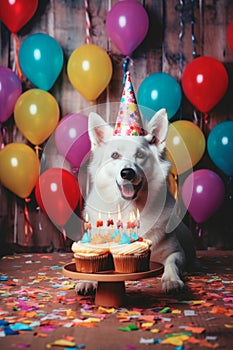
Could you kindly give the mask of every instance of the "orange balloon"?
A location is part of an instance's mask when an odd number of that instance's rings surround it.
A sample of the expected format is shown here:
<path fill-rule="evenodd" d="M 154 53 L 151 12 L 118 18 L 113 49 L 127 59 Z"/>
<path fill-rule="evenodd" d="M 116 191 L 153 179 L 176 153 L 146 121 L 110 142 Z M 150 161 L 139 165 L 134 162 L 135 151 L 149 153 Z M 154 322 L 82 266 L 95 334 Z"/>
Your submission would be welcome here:
<path fill-rule="evenodd" d="M 40 165 L 39 160 L 34 150 L 27 145 L 20 143 L 12 143 L 5 146 L 0 152 L 0 182 L 7 188 L 21 198 L 25 198 L 29 197 L 34 187 L 39 176 L 39 169 Z"/>
<path fill-rule="evenodd" d="M 111 79 L 112 75 L 112 63 L 110 58 L 106 51 L 100 47 L 96 45 L 90 44 L 86 44 L 73 51 L 68 61 L 67 68 L 68 77 L 71 83 L 76 90 L 86 99 L 91 102 L 95 101 L 108 85 Z"/>
<path fill-rule="evenodd" d="M 55 98 L 48 92 L 43 90 L 37 89 L 30 89 L 22 94 L 18 99 L 15 105 L 14 112 L 14 116 L 15 122 L 18 128 L 22 133 L 31 143 L 35 145 L 39 145 L 45 141 L 52 133 L 55 129 L 58 123 L 60 114 L 59 107 Z"/>
<path fill-rule="evenodd" d="M 180 120 L 174 122 L 169 125 L 167 137 L 166 141 L 167 149 L 167 158 L 172 162 L 171 171 L 173 174 L 178 175 L 190 169 L 198 163 L 204 154 L 206 143 L 204 135 L 199 127 L 190 121 L 184 120 Z"/>

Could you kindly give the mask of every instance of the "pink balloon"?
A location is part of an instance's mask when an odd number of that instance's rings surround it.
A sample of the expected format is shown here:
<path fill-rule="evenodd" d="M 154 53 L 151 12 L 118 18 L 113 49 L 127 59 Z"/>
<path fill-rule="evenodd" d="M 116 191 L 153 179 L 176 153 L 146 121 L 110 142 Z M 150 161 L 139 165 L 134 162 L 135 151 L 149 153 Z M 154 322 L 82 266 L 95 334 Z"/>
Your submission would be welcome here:
<path fill-rule="evenodd" d="M 138 2 L 134 0 L 124 0 L 119 2 L 115 4 L 107 14 L 106 21 L 106 29 L 108 34 L 112 41 L 120 51 L 123 55 L 131 55 L 134 50 L 138 47 L 145 37 L 147 33 L 149 25 L 148 15 L 143 6 Z"/>
<path fill-rule="evenodd" d="M 61 119 L 55 131 L 55 143 L 58 150 L 74 167 L 79 168 L 82 162 L 87 160 L 91 147 L 88 132 L 88 117 L 85 115 L 72 113 L 67 115 Z"/>
<path fill-rule="evenodd" d="M 190 214 L 197 223 L 201 223 L 205 221 L 213 215 L 220 207 L 223 202 L 225 193 L 225 189 L 224 184 L 221 178 L 214 172 L 210 170 L 206 169 L 202 169 L 194 172 L 189 175 L 184 182 L 182 189 L 182 198 L 186 208 Z"/>
<path fill-rule="evenodd" d="M 14 109 L 15 104 L 19 96 L 21 95 L 22 91 L 22 86 L 20 81 L 16 74 L 10 69 L 6 67 L 0 67 L 0 123 L 7 121 L 12 114 Z"/>

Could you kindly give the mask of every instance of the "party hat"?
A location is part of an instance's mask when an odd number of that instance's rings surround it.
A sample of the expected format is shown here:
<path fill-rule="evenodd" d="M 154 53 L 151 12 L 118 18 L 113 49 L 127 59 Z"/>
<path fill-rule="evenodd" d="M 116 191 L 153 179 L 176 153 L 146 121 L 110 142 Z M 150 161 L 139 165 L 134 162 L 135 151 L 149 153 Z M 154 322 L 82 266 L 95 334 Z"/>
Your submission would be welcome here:
<path fill-rule="evenodd" d="M 115 136 L 142 136 L 146 134 L 145 129 L 144 131 L 141 118 L 133 88 L 130 77 L 130 73 L 128 71 L 126 74 L 126 78 L 119 109 L 115 126 L 114 133 Z"/>

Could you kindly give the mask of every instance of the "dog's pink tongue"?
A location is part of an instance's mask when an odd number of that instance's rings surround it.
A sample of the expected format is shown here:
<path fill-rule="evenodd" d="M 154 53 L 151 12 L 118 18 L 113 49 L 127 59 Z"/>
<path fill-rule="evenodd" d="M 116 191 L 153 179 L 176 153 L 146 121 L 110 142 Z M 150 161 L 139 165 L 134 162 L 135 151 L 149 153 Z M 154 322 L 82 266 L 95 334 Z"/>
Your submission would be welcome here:
<path fill-rule="evenodd" d="M 131 185 L 130 184 L 122 186 L 122 193 L 124 197 L 128 197 L 130 198 L 134 196 L 134 187 Z"/>

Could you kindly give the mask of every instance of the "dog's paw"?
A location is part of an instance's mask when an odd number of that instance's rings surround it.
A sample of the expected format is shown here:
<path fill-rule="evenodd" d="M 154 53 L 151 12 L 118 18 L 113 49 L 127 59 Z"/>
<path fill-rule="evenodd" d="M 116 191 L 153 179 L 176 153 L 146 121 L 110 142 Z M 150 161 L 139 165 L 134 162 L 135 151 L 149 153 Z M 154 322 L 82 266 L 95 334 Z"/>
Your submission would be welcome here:
<path fill-rule="evenodd" d="M 79 280 L 81 281 L 78 281 L 75 287 L 75 290 L 77 294 L 84 295 L 91 295 L 95 293 L 97 288 L 97 282 L 93 281 Z"/>
<path fill-rule="evenodd" d="M 162 288 L 164 292 L 169 293 L 177 292 L 183 289 L 184 287 L 184 283 L 180 278 L 172 279 L 168 279 L 165 277 L 163 277 L 162 280 Z"/>

